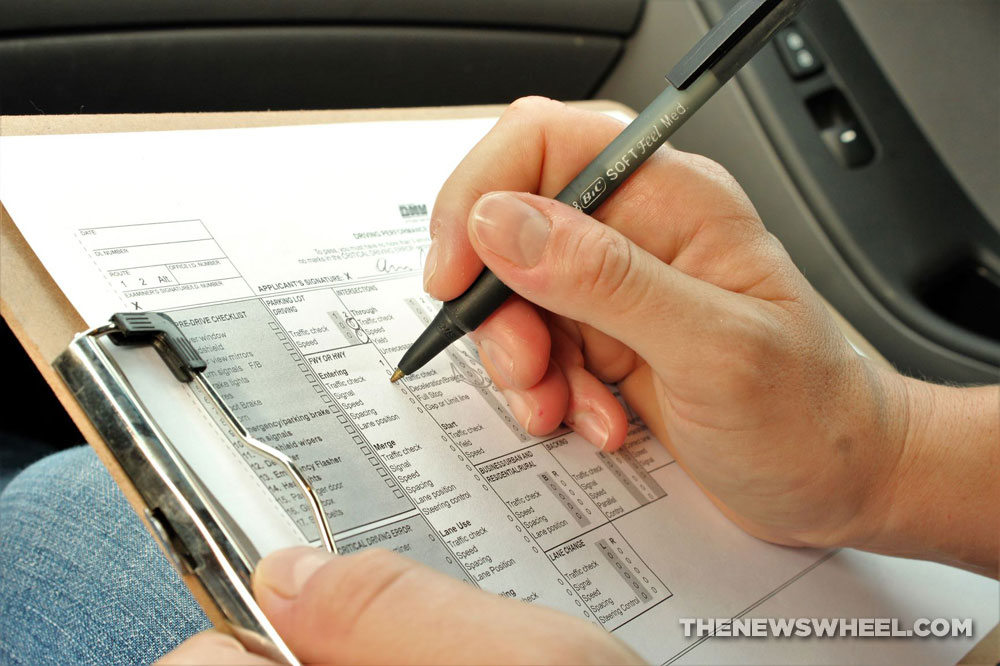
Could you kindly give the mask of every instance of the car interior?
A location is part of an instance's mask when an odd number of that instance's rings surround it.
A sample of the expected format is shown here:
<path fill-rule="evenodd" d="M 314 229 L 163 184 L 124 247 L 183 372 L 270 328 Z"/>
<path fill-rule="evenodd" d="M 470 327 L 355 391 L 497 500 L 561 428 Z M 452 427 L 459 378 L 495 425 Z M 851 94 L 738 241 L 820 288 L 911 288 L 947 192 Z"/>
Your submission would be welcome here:
<path fill-rule="evenodd" d="M 770 232 L 777 236 L 816 289 L 901 372 L 939 382 L 988 383 L 997 381 L 1000 362 L 1000 129 L 1000 5 L 994 1 L 814 0 L 671 140 L 675 147 L 711 156 L 732 172 L 750 196 Z M 527 94 L 566 100 L 607 99 L 639 110 L 664 88 L 666 72 L 735 1 L 725 0 L 506 0 L 502 2 L 309 0 L 228 2 L 211 0 L 136 3 L 123 0 L 21 2 L 0 0 L 0 112 L 5 115 L 232 111 L 398 107 L 507 103 Z M 4 478 L 32 460 L 83 441 L 5 324 L 2 333 L 6 390 L 0 450 Z"/>

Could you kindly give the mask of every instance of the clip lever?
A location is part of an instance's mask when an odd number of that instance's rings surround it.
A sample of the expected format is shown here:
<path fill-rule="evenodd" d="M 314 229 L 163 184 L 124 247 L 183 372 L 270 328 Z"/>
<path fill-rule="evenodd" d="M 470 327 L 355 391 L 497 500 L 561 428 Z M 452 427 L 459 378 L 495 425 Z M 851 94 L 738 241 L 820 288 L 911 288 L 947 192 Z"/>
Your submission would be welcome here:
<path fill-rule="evenodd" d="M 154 345 L 177 378 L 183 382 L 190 382 L 196 374 L 203 372 L 206 368 L 207 364 L 171 318 L 165 314 L 154 312 L 138 312 L 134 313 L 117 313 L 111 316 L 111 323 L 114 328 L 108 334 L 115 344 L 123 345 L 134 344 L 150 344 Z"/>

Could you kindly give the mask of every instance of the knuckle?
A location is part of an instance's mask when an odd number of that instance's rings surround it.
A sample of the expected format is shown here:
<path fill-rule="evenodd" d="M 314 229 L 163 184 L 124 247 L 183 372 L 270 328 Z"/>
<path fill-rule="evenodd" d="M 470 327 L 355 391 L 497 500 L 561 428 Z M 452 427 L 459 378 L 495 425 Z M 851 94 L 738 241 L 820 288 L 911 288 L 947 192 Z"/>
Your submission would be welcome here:
<path fill-rule="evenodd" d="M 604 228 L 594 225 L 578 236 L 576 252 L 570 253 L 571 260 L 578 266 L 578 276 L 580 286 L 595 297 L 624 308 L 629 306 L 632 299 L 635 282 L 634 270 L 635 258 L 633 247 L 624 237 L 606 232 Z"/>
<path fill-rule="evenodd" d="M 504 115 L 511 114 L 511 115 L 528 114 L 532 115 L 536 113 L 542 112 L 561 107 L 562 103 L 540 95 L 523 96 L 517 99 L 510 104 Z"/>
<path fill-rule="evenodd" d="M 610 354 L 601 360 L 600 364 L 592 368 L 592 372 L 602 381 L 606 383 L 618 383 L 636 368 L 636 353 L 624 345 L 616 345 Z"/>
<path fill-rule="evenodd" d="M 766 316 L 756 312 L 735 312 L 728 313 L 720 322 L 717 354 L 713 354 L 719 366 L 716 370 L 720 377 L 725 377 L 725 390 L 730 400 L 742 402 L 760 397 L 762 392 L 772 389 L 777 381 L 775 368 L 779 366 L 779 342 L 782 338 L 781 331 L 776 330 L 777 325 Z"/>
<path fill-rule="evenodd" d="M 519 98 L 510 104 L 501 116 L 498 125 L 502 125 L 523 131 L 530 131 L 539 132 L 547 125 L 554 121 L 553 117 L 568 108 L 564 103 L 541 96 L 529 96 Z"/>
<path fill-rule="evenodd" d="M 687 165 L 689 169 L 712 181 L 727 184 L 736 182 L 734 177 L 719 163 L 703 155 L 692 153 L 688 153 L 686 156 Z"/>
<path fill-rule="evenodd" d="M 764 229 L 750 200 L 737 180 L 724 166 L 706 156 L 695 154 L 685 154 L 686 167 L 696 179 L 702 180 L 707 187 L 706 193 L 710 193 L 718 217 L 745 222 L 757 229 Z"/>
<path fill-rule="evenodd" d="M 715 225 L 730 241 L 743 246 L 750 250 L 759 250 L 769 245 L 764 226 L 759 217 L 739 205 L 730 199 L 721 203 L 712 219 L 706 221 L 706 225 Z"/>

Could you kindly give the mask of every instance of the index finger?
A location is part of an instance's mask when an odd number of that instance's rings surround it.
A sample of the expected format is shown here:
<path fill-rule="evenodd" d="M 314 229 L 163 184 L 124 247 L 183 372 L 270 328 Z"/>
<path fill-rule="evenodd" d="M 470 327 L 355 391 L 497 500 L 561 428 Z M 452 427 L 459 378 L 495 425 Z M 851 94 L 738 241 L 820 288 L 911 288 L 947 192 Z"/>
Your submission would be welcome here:
<path fill-rule="evenodd" d="M 467 216 L 477 200 L 486 193 L 499 190 L 527 192 L 553 197 L 623 129 L 622 123 L 605 115 L 575 108 L 541 97 L 521 98 L 511 104 L 491 130 L 462 161 L 442 187 L 434 205 L 430 227 L 433 243 L 425 264 L 424 288 L 431 296 L 444 302 L 462 294 L 483 269 L 483 264 L 472 248 L 467 233 Z"/>

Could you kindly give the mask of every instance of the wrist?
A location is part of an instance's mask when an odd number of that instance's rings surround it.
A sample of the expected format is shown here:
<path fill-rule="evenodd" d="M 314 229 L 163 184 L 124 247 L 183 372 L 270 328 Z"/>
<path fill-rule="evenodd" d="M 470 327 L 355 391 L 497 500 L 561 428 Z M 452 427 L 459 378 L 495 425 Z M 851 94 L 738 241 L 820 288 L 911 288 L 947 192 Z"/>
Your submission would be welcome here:
<path fill-rule="evenodd" d="M 850 539 L 845 545 L 884 554 L 931 560 L 957 566 L 996 577 L 1000 530 L 996 506 L 991 500 L 998 494 L 998 442 L 1000 438 L 1000 387 L 960 388 L 936 385 L 880 370 L 890 412 L 881 447 L 891 461 L 872 485 L 872 493 Z"/>
<path fill-rule="evenodd" d="M 864 380 L 857 383 L 866 387 L 867 391 L 860 391 L 854 396 L 850 411 L 851 415 L 863 415 L 861 419 L 865 435 L 862 439 L 863 467 L 867 473 L 858 475 L 853 481 L 853 494 L 862 498 L 857 502 L 852 520 L 826 544 L 832 547 L 848 547 L 866 550 L 878 550 L 875 546 L 884 540 L 886 518 L 897 499 L 898 483 L 908 459 L 907 443 L 911 426 L 912 407 L 910 393 L 904 377 L 891 369 L 879 366 L 867 359 L 858 357 Z"/>

